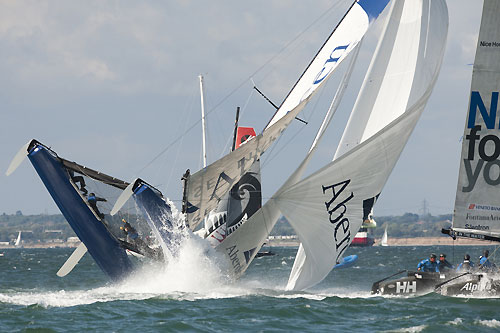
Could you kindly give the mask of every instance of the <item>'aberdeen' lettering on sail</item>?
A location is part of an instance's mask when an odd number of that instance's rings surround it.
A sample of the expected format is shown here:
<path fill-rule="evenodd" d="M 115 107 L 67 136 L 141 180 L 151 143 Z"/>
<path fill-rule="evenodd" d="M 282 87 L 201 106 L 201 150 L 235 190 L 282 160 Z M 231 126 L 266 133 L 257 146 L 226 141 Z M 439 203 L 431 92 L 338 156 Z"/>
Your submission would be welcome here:
<path fill-rule="evenodd" d="M 235 273 L 238 274 L 240 273 L 242 268 L 239 260 L 238 255 L 237 257 L 239 251 L 235 244 L 234 246 L 226 247 L 226 251 L 229 257 L 233 267 Z"/>
<path fill-rule="evenodd" d="M 350 242 L 350 224 L 349 220 L 345 215 L 347 211 L 347 207 L 346 205 L 354 196 L 352 192 L 338 203 L 339 198 L 349 184 L 350 183 L 350 179 L 328 186 L 322 186 L 323 194 L 330 193 L 331 190 L 331 199 L 325 202 L 326 209 L 329 215 L 329 222 L 334 225 L 334 237 L 337 253 L 337 260 L 348 246 Z"/>

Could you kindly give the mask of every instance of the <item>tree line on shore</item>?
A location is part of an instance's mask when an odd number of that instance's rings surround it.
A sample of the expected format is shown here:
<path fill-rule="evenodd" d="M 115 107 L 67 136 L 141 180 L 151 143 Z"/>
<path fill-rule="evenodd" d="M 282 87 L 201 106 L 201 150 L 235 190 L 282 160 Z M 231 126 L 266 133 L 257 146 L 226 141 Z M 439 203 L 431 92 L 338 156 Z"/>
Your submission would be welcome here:
<path fill-rule="evenodd" d="M 441 233 L 441 228 L 449 228 L 451 225 L 452 214 L 447 214 L 435 216 L 430 214 L 420 215 L 412 213 L 406 213 L 399 216 L 382 216 L 374 218 L 377 223 L 377 228 L 369 228 L 370 235 L 375 238 L 381 238 L 387 224 L 388 236 L 395 238 L 433 237 L 446 236 Z M 283 216 L 282 216 L 270 234 L 275 236 L 284 235 L 294 235 L 295 233 L 293 229 Z"/>
<path fill-rule="evenodd" d="M 22 231 L 22 239 L 26 242 L 45 242 L 57 239 L 67 240 L 67 238 L 75 236 L 74 232 L 61 214 L 47 215 L 48 214 L 30 215 L 23 215 L 20 210 L 15 214 L 4 214 L 0 215 L 0 242 L 11 242 L 16 239 L 19 231 Z M 374 217 L 377 222 L 377 227 L 370 230 L 370 234 L 376 238 L 382 237 L 386 224 L 389 236 L 395 238 L 432 237 L 437 237 L 441 235 L 441 227 L 449 228 L 451 221 L 451 214 L 434 216 L 430 214 L 422 215 L 410 213 L 406 213 L 400 216 L 386 216 Z M 282 216 L 271 232 L 271 235 L 278 236 L 294 235 L 295 233 L 293 229 L 283 216 Z"/>

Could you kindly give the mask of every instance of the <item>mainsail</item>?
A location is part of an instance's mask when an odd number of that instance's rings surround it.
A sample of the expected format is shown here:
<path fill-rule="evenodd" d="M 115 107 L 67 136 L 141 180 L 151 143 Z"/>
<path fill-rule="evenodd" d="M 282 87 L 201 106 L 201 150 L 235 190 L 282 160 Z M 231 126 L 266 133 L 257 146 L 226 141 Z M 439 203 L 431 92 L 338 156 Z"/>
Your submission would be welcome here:
<path fill-rule="evenodd" d="M 500 10 L 500 5 L 498 1 L 484 0 L 483 10 L 473 70 L 469 105 L 464 132 L 452 230 L 443 230 L 453 236 L 458 236 L 500 241 L 500 203 L 498 199 L 498 192 L 500 188 L 500 142 L 499 127 L 500 115 L 497 111 L 499 93 L 500 89 L 500 19 L 498 14 Z"/>
<path fill-rule="evenodd" d="M 287 289 L 301 290 L 312 286 L 324 279 L 349 245 L 362 223 L 367 201 L 373 202 L 382 189 L 427 102 L 438 75 L 444 51 L 448 24 L 447 6 L 444 0 L 414 0 L 393 2 L 388 23 L 378 47 L 349 123 L 353 124 L 357 119 L 367 119 L 361 130 L 362 134 L 358 144 L 317 172 L 303 180 L 282 190 L 273 200 L 295 229 L 302 243 L 288 282 Z M 366 98 L 373 102 L 366 105 L 360 101 Z M 372 111 L 376 116 L 371 119 Z M 345 131 L 350 131 L 350 124 Z"/>
<path fill-rule="evenodd" d="M 335 69 L 363 37 L 371 23 L 382 11 L 390 0 L 360 0 L 354 2 L 349 10 L 320 49 L 281 105 L 262 133 L 248 142 L 243 146 L 227 155 L 191 176 L 187 184 L 187 221 L 190 228 L 194 230 L 207 214 L 216 207 L 219 200 L 228 192 L 232 185 L 238 181 L 260 157 L 263 152 L 275 141 L 304 107 L 317 90 L 325 83 Z"/>

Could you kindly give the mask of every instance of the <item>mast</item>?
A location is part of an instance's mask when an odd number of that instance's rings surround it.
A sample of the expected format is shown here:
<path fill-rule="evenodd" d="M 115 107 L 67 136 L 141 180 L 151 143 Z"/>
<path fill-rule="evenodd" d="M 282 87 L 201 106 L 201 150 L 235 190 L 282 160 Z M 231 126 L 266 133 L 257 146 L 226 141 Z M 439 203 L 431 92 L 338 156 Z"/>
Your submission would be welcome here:
<path fill-rule="evenodd" d="M 234 132 L 233 141 L 232 150 L 230 151 L 234 151 L 236 146 L 237 131 L 239 118 L 240 107 L 237 107 L 235 123 Z"/>
<path fill-rule="evenodd" d="M 181 179 L 183 183 L 183 192 L 182 205 L 182 209 L 181 211 L 184 215 L 187 211 L 188 206 L 187 199 L 188 183 L 190 175 L 190 169 L 187 169 Z M 189 226 L 188 221 L 186 217 L 186 222 L 185 220 L 186 226 L 190 227 Z"/>
<path fill-rule="evenodd" d="M 204 169 L 207 165 L 206 144 L 206 127 L 205 120 L 204 99 L 203 78 L 204 77 L 200 74 L 199 76 L 200 86 L 201 110 L 202 118 L 202 139 L 203 159 L 203 167 Z"/>

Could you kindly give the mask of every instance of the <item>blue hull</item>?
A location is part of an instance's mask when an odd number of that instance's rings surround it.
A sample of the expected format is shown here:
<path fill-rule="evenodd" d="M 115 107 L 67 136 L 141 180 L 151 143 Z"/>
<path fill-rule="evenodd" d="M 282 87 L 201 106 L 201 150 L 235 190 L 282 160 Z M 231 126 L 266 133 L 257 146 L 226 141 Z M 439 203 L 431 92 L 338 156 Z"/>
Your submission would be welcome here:
<path fill-rule="evenodd" d="M 172 216 L 172 212 L 171 208 L 163 198 L 160 192 L 141 180 L 140 180 L 135 184 L 134 193 L 134 199 L 144 213 L 147 220 L 153 230 L 156 230 L 163 241 L 172 251 L 172 242 L 175 238 L 173 233 Z"/>
<path fill-rule="evenodd" d="M 349 255 L 351 256 L 347 256 L 341 259 L 340 263 L 339 263 L 333 267 L 334 269 L 345 268 L 352 266 L 356 261 L 357 261 L 358 257 L 357 255 Z"/>
<path fill-rule="evenodd" d="M 98 265 L 112 280 L 116 281 L 121 279 L 128 275 L 133 270 L 133 266 L 125 251 L 120 245 L 119 241 L 111 235 L 102 222 L 98 220 L 94 214 L 71 184 L 68 175 L 61 162 L 55 154 L 42 145 L 36 144 L 29 152 L 28 157 L 53 199 L 78 237 L 85 245 L 88 251 Z"/>

